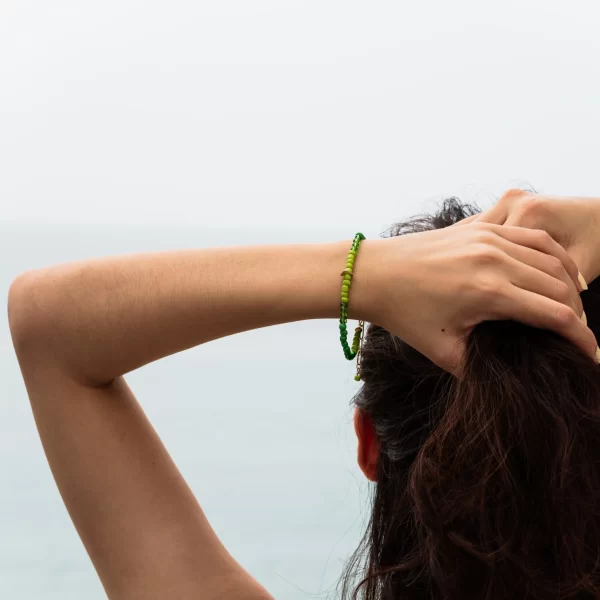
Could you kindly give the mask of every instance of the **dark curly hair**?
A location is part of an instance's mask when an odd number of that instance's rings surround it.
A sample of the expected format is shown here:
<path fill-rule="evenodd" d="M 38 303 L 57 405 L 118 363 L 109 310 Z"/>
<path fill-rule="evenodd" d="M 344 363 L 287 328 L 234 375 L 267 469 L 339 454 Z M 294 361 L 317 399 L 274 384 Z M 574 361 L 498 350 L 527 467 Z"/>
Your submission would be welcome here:
<path fill-rule="evenodd" d="M 364 341 L 361 370 L 364 383 L 352 402 L 371 419 L 380 448 L 370 522 L 360 546 L 350 560 L 341 583 L 342 598 L 371 600 L 414 599 L 533 599 L 600 598 L 600 368 L 567 340 L 551 332 L 507 320 L 479 323 L 467 339 L 464 377 L 459 381 L 379 325 L 369 324 Z M 450 197 L 435 215 L 419 216 L 389 228 L 384 237 L 446 227 L 480 211 L 477 207 Z M 593 282 L 581 296 L 589 325 L 597 338 L 600 334 L 600 283 Z"/>

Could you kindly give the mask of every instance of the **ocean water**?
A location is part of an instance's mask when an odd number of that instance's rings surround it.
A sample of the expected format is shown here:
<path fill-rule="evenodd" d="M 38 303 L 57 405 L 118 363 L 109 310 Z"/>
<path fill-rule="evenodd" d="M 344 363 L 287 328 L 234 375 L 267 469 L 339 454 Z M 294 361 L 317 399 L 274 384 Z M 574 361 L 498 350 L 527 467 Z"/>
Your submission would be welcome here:
<path fill-rule="evenodd" d="M 344 562 L 358 543 L 367 517 L 369 487 L 355 464 L 356 449 L 349 402 L 358 385 L 352 378 L 354 365 L 342 357 L 335 320 L 321 320 L 289 324 L 248 332 L 215 341 L 166 358 L 130 373 L 125 377 L 199 501 L 216 532 L 236 559 L 278 599 L 332 598 Z M 63 504 L 45 458 L 11 342 L 6 315 L 0 322 L 0 374 L 3 392 L 0 396 L 0 598 L 27 600 L 99 600 L 107 597 Z M 327 241 L 347 238 L 347 232 L 291 230 L 287 231 L 105 228 L 38 225 L 0 227 L 0 285 L 5 299 L 10 283 L 20 271 L 73 260 L 122 253 L 237 244 Z"/>

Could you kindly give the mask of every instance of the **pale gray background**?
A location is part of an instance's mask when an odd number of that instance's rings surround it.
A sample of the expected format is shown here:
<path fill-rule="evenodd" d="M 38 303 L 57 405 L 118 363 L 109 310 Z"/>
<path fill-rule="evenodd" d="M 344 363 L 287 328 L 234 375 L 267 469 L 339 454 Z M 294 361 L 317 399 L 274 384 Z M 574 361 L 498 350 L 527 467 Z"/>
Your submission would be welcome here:
<path fill-rule="evenodd" d="M 233 244 L 349 239 L 359 230 L 372 238 L 396 219 L 432 207 L 440 197 L 457 194 L 485 205 L 508 186 L 528 183 L 547 193 L 600 195 L 597 177 L 600 137 L 600 45 L 597 1 L 391 1 L 177 1 L 106 0 L 101 2 L 0 0 L 0 287 L 4 294 L 19 271 L 59 262 L 123 252 Z M 335 322 L 296 323 L 227 338 L 144 367 L 127 378 L 227 547 L 279 599 L 326 597 L 361 532 L 368 488 L 357 472 L 348 401 L 357 385 L 339 347 Z M 0 486 L 0 598 L 69 600 L 100 599 L 105 596 L 56 490 L 37 435 L 4 320 L 0 321 Z"/>

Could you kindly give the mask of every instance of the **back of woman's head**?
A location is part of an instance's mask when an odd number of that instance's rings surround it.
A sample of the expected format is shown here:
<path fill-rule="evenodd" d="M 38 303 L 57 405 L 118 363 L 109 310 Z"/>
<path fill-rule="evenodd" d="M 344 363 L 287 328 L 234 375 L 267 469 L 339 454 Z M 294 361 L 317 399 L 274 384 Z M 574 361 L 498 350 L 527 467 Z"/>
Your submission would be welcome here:
<path fill-rule="evenodd" d="M 423 598 L 466 599 L 551 599 L 600 597 L 600 368 L 565 339 L 553 333 L 507 320 L 479 324 L 468 337 L 464 375 L 459 381 L 375 323 L 368 327 L 363 346 L 361 372 L 364 383 L 354 399 L 356 408 L 371 422 L 380 448 L 371 520 L 363 541 L 349 565 L 342 596 L 369 599 Z M 432 217 L 419 217 L 390 228 L 388 236 L 446 227 L 479 211 L 452 198 Z M 590 328 L 600 337 L 600 285 L 593 284 L 581 295 Z M 363 566 L 357 590 L 350 575 Z"/>

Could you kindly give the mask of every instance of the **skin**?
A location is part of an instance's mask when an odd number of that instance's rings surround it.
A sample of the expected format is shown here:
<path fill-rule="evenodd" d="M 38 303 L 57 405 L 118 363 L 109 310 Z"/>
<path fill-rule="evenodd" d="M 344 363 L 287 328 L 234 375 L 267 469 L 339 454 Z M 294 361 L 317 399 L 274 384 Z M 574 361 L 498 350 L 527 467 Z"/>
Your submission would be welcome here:
<path fill-rule="evenodd" d="M 361 411 L 355 408 L 353 421 L 355 432 L 357 439 L 357 462 L 359 467 L 367 479 L 372 482 L 377 482 L 377 463 L 379 455 L 379 445 L 370 419 Z"/>
<path fill-rule="evenodd" d="M 318 318 L 338 319 L 341 276 L 351 242 L 346 240 L 332 243 L 221 248 L 126 255 L 58 265 L 21 274 L 10 287 L 8 305 L 11 335 L 45 454 L 66 507 L 110 599 L 270 599 L 270 594 L 232 557 L 214 533 L 203 512 L 125 380 L 124 375 L 148 363 L 220 337 L 281 323 Z M 512 319 L 559 332 L 593 357 L 597 344 L 590 330 L 582 323 L 576 262 L 546 233 L 521 228 L 474 222 L 468 226 L 389 239 L 362 241 L 354 268 L 349 317 L 381 324 L 442 366 L 460 375 L 462 336 L 481 320 Z M 378 448 L 370 422 L 357 412 L 355 423 L 359 443 L 358 460 L 366 476 L 374 482 Z"/>
<path fill-rule="evenodd" d="M 456 226 L 477 222 L 524 227 L 545 230 L 564 248 L 577 265 L 586 282 L 591 282 L 600 275 L 600 262 L 597 258 L 600 254 L 600 237 L 598 233 L 600 225 L 600 198 L 592 197 L 566 197 L 536 194 L 518 189 L 510 189 L 488 210 L 460 222 Z"/>

